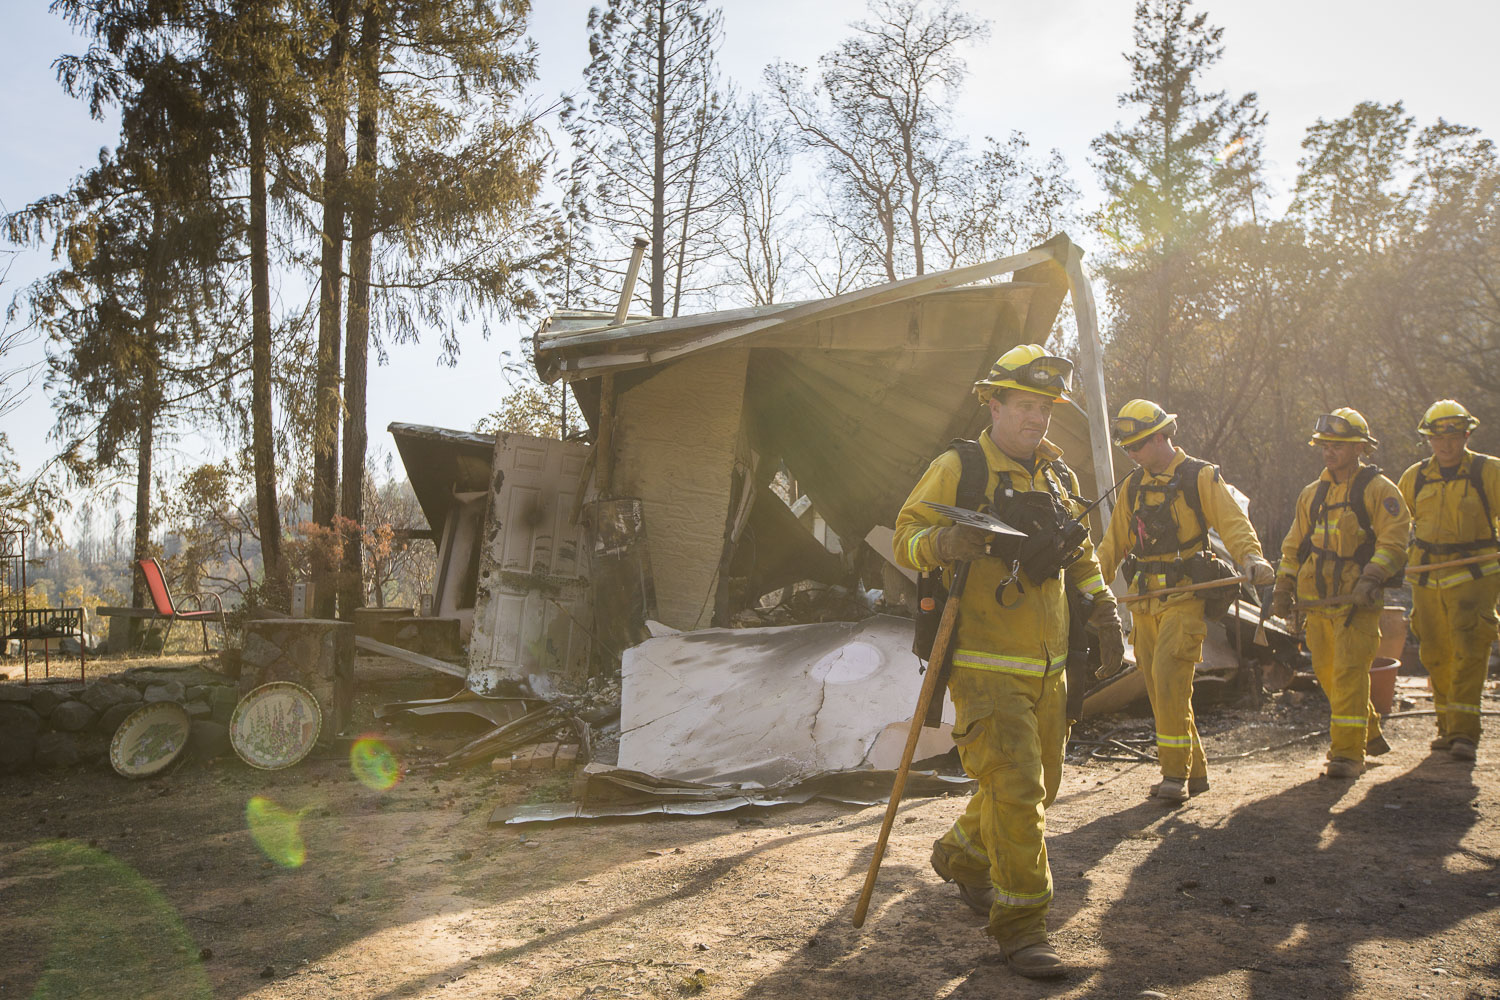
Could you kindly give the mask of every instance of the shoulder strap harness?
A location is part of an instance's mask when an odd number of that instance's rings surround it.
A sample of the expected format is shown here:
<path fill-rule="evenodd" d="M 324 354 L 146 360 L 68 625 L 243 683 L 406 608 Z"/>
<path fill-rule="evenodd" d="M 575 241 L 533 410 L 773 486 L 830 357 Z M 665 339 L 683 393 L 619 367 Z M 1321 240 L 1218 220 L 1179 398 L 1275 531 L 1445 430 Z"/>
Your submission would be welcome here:
<path fill-rule="evenodd" d="M 1327 561 L 1332 560 L 1337 571 L 1346 563 L 1356 563 L 1362 566 L 1373 556 L 1376 545 L 1371 517 L 1364 496 L 1366 488 L 1382 470 L 1373 465 L 1362 465 L 1354 474 L 1346 501 L 1331 506 L 1326 503 L 1331 480 L 1320 479 L 1310 504 L 1308 534 L 1302 539 L 1297 552 L 1299 562 L 1305 562 L 1309 555 L 1316 554 L 1318 558 L 1315 576 L 1319 597 L 1327 597 L 1324 571 Z M 1313 544 L 1313 536 L 1316 528 L 1324 519 L 1328 510 L 1346 506 L 1351 508 L 1365 537 L 1351 556 L 1343 557 L 1332 550 Z"/>
<path fill-rule="evenodd" d="M 1480 500 L 1489 534 L 1488 538 L 1459 543 L 1438 543 L 1427 541 L 1414 534 L 1412 543 L 1425 555 L 1425 561 L 1432 562 L 1444 561 L 1440 557 L 1461 557 L 1498 544 L 1493 515 L 1483 481 L 1482 471 L 1489 456 L 1476 454 L 1471 458 L 1470 466 L 1466 479 L 1477 494 Z M 1447 482 L 1441 474 L 1429 477 L 1420 468 L 1415 479 L 1413 491 L 1413 505 L 1427 486 Z M 1482 578 L 1481 565 L 1476 564 L 1467 567 L 1475 579 Z M 1427 585 L 1429 574 L 1422 573 L 1417 580 L 1418 585 Z"/>
<path fill-rule="evenodd" d="M 1145 470 L 1138 466 L 1126 479 L 1124 486 L 1125 504 L 1135 521 L 1132 560 L 1126 568 L 1127 582 L 1149 573 L 1173 574 L 1180 570 L 1181 552 L 1188 550 L 1204 550 L 1208 548 L 1208 529 L 1200 489 L 1199 475 L 1210 463 L 1189 457 L 1181 462 L 1166 484 L 1146 488 L 1163 492 L 1163 501 L 1149 509 L 1167 515 L 1176 496 L 1181 494 L 1197 522 L 1197 533 L 1184 542 L 1177 539 L 1177 526 L 1174 518 L 1166 535 L 1154 544 L 1147 542 L 1144 520 L 1146 512 L 1137 506 Z M 1170 559 L 1140 557 L 1171 555 Z M 1219 475 L 1217 467 L 1213 467 L 1215 478 Z"/>

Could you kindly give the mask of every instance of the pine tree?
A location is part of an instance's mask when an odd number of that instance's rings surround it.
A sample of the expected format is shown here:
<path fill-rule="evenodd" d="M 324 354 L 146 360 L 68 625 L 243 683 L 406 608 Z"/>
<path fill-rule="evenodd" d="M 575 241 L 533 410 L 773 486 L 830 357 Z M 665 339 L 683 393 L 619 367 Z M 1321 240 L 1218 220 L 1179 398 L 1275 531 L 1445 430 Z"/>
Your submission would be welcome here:
<path fill-rule="evenodd" d="M 367 440 L 365 398 L 369 349 L 381 334 L 406 341 L 435 330 L 445 359 L 456 361 L 459 329 L 472 322 L 535 313 L 543 303 L 543 288 L 561 252 L 560 220 L 538 204 L 545 168 L 544 139 L 533 116 L 522 105 L 525 87 L 535 76 L 534 52 L 524 39 L 528 6 L 523 0 L 407 0 L 402 4 L 355 0 L 347 89 L 354 97 L 356 149 L 343 194 L 350 232 L 343 380 L 344 427 L 340 519 L 345 531 L 340 589 L 340 614 L 363 604 L 360 528 L 364 521 Z"/>
<path fill-rule="evenodd" d="M 1140 119 L 1099 136 L 1092 144 L 1100 180 L 1111 201 L 1098 215 L 1097 224 L 1112 246 L 1100 271 L 1109 284 L 1109 300 L 1115 315 L 1110 363 L 1114 381 L 1130 393 L 1160 400 L 1195 361 L 1186 349 L 1207 305 L 1209 276 L 1196 264 L 1215 234 L 1252 211 L 1259 186 L 1261 132 L 1264 122 L 1253 93 L 1230 101 L 1222 91 L 1201 90 L 1204 76 L 1223 56 L 1222 29 L 1208 23 L 1207 15 L 1191 13 L 1192 0 L 1143 0 L 1135 7 L 1134 48 L 1126 57 L 1131 69 L 1131 88 L 1119 96 L 1120 107 L 1140 107 Z"/>
<path fill-rule="evenodd" d="M 67 445 L 67 460 L 80 482 L 89 483 L 132 458 L 137 482 L 133 558 L 142 559 L 151 554 L 153 466 L 159 438 L 194 400 L 218 379 L 226 358 L 217 333 L 227 310 L 219 275 L 234 244 L 235 216 L 214 194 L 211 110 L 195 99 L 199 67 L 167 50 L 140 45 L 116 79 L 122 94 L 122 143 L 62 194 L 42 199 L 6 219 L 11 238 L 52 245 L 54 257 L 67 263 L 31 286 L 24 299 L 34 322 L 49 335 L 49 383 L 58 411 L 58 435 Z M 137 578 L 134 599 L 143 604 L 145 595 Z"/>
<path fill-rule="evenodd" d="M 705 289 L 717 231 L 725 211 L 725 191 L 713 164 L 729 138 L 729 109 L 732 99 L 720 82 L 716 59 L 721 37 L 721 13 L 702 0 L 608 0 L 604 7 L 591 9 L 588 21 L 591 61 L 584 74 L 589 97 L 580 106 L 567 102 L 563 117 L 577 156 L 575 168 L 591 177 L 587 217 L 608 243 L 595 249 L 601 261 L 622 262 L 613 252 L 629 247 L 637 235 L 648 237 L 646 303 L 652 315 L 677 316 L 687 298 Z M 595 300 L 613 304 L 609 288 L 596 289 Z M 619 281 L 621 267 L 607 268 L 604 278 Z"/>

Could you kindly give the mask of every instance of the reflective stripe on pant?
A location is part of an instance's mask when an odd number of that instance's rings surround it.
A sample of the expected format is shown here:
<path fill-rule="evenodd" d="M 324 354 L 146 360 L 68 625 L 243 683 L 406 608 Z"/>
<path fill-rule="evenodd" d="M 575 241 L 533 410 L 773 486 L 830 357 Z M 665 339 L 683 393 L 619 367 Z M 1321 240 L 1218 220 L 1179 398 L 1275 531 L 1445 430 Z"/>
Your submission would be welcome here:
<path fill-rule="evenodd" d="M 1006 954 L 1046 940 L 1046 914 L 1053 890 L 1045 843 L 1045 809 L 1055 799 L 1059 786 L 1067 729 L 1064 717 L 1066 687 L 1061 669 L 1043 677 L 1028 677 L 955 667 L 948 682 L 956 713 L 954 736 L 963 766 L 979 785 L 963 813 L 940 842 L 958 876 L 966 881 L 982 881 L 986 876 L 997 892 L 988 930 Z"/>
<path fill-rule="evenodd" d="M 1136 662 L 1143 675 L 1154 714 L 1158 756 L 1161 772 L 1165 778 L 1206 777 L 1206 759 L 1195 723 L 1191 702 L 1195 664 L 1201 660 L 1206 631 L 1201 600 L 1191 599 L 1172 604 L 1155 614 L 1135 611 L 1132 639 Z"/>
<path fill-rule="evenodd" d="M 1316 677 L 1330 703 L 1331 747 L 1327 757 L 1363 762 L 1367 741 L 1381 735 L 1379 716 L 1369 699 L 1369 672 L 1380 638 L 1378 608 L 1358 608 L 1350 620 L 1349 606 L 1337 606 L 1326 610 L 1318 609 L 1308 613 L 1305 624 L 1305 637 Z"/>
<path fill-rule="evenodd" d="M 1413 594 L 1412 628 L 1419 640 L 1420 657 L 1431 678 L 1440 736 L 1459 737 L 1477 742 L 1480 735 L 1480 704 L 1488 667 L 1490 647 L 1497 637 L 1496 601 L 1500 594 L 1500 576 L 1488 576 L 1443 589 L 1416 587 Z"/>

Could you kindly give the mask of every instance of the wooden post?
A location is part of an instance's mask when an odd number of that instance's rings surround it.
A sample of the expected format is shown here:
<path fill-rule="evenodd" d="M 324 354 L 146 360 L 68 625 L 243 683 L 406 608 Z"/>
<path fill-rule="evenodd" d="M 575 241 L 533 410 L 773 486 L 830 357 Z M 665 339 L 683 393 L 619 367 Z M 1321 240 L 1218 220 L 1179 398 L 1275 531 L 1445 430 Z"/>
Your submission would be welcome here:
<path fill-rule="evenodd" d="M 1115 483 L 1109 413 L 1106 399 L 1102 366 L 1102 344 L 1099 338 L 1096 309 L 1089 276 L 1083 261 L 1083 250 L 1069 241 L 1063 263 L 1069 285 L 1071 298 L 1076 318 L 1081 356 L 1081 373 L 1087 406 L 1091 449 L 1097 489 L 1101 495 Z M 1113 509 L 1113 499 L 1105 499 L 1098 508 L 1102 523 L 1107 524 Z"/>

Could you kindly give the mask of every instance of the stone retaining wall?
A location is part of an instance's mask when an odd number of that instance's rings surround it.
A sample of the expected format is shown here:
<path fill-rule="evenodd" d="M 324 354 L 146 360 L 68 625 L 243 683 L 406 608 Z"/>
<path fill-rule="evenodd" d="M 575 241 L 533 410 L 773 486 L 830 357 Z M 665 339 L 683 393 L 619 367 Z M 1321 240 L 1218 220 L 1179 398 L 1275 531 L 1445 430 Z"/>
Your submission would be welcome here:
<path fill-rule="evenodd" d="M 85 684 L 75 683 L 0 684 L 0 773 L 82 765 L 109 767 L 108 754 L 110 741 L 121 722 L 144 703 L 171 701 L 183 705 L 191 720 L 190 749 L 199 756 L 210 757 L 231 754 L 227 728 L 238 698 L 234 682 L 227 677 L 196 667 L 176 669 L 138 668 Z"/>

